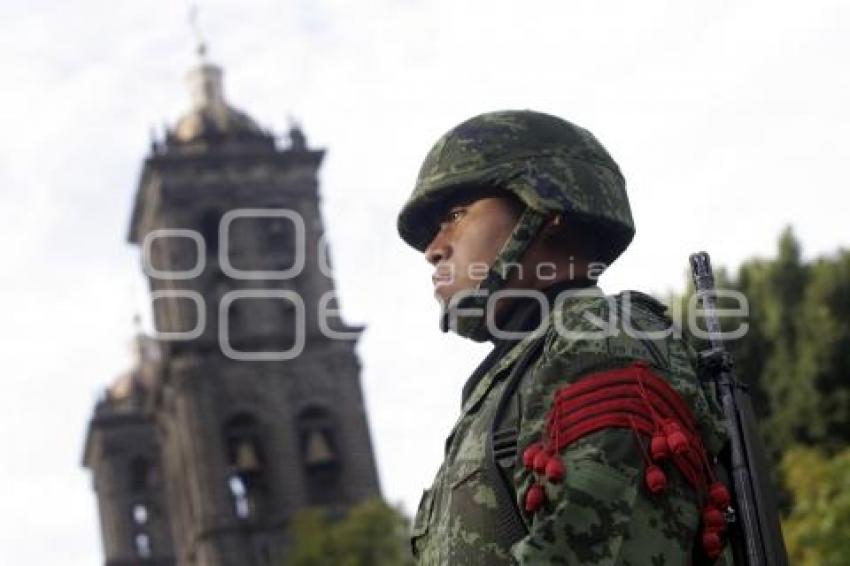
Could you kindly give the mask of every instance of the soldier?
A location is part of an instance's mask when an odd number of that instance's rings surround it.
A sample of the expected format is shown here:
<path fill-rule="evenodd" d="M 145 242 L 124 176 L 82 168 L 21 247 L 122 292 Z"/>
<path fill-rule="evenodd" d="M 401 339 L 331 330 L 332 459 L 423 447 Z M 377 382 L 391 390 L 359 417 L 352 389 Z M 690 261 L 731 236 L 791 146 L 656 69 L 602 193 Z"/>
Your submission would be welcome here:
<path fill-rule="evenodd" d="M 728 490 L 714 478 L 712 460 L 724 440 L 723 423 L 713 394 L 703 390 L 695 374 L 692 351 L 674 332 L 662 304 L 636 291 L 606 297 L 594 283 L 599 274 L 626 249 L 635 232 L 622 174 L 615 162 L 590 132 L 558 118 L 533 111 L 506 111 L 479 115 L 459 125 L 439 139 L 424 161 L 414 190 L 397 219 L 400 236 L 433 264 L 435 292 L 442 306 L 441 327 L 476 341 L 492 340 L 494 347 L 463 387 L 461 413 L 445 444 L 445 457 L 431 488 L 424 492 L 412 528 L 412 549 L 420 565 L 579 564 L 639 566 L 723 562 L 724 510 L 728 508 Z"/>

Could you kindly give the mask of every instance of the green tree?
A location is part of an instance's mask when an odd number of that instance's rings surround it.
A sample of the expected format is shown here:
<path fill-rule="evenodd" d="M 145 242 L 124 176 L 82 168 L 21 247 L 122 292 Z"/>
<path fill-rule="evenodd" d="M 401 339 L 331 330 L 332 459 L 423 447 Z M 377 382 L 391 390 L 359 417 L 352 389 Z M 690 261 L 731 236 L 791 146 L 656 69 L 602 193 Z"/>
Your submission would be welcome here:
<path fill-rule="evenodd" d="M 843 250 L 833 257 L 820 258 L 811 264 L 809 277 L 797 325 L 798 345 L 795 378 L 801 388 L 801 412 L 794 424 L 799 432 L 798 437 L 805 441 L 817 444 L 833 452 L 850 444 L 850 252 Z"/>
<path fill-rule="evenodd" d="M 800 244 L 790 226 L 780 235 L 776 258 L 747 260 L 732 276 L 717 266 L 717 287 L 742 291 L 749 303 L 748 332 L 743 338 L 726 343 L 736 363 L 736 375 L 748 385 L 761 423 L 768 452 L 778 464 L 785 447 L 795 443 L 813 444 L 835 450 L 850 443 L 850 251 L 842 249 L 835 254 L 807 262 L 803 260 Z M 674 312 L 682 312 L 693 289 L 690 285 L 683 297 L 671 297 Z M 742 321 L 726 320 L 725 328 L 736 326 Z M 692 340 L 698 350 L 707 344 Z"/>
<path fill-rule="evenodd" d="M 834 254 L 804 261 L 800 244 L 791 228 L 786 228 L 779 237 L 776 257 L 750 259 L 730 274 L 720 266 L 716 266 L 717 287 L 742 291 L 749 303 L 748 331 L 744 337 L 727 343 L 735 361 L 737 377 L 749 386 L 768 454 L 774 464 L 771 469 L 775 485 L 784 487 L 780 495 L 780 503 L 787 512 L 795 508 L 790 486 L 783 486 L 779 465 L 788 447 L 796 444 L 819 447 L 828 456 L 847 447 L 850 442 L 850 251 L 841 248 Z M 693 290 L 690 285 L 683 297 L 670 297 L 674 312 L 683 312 Z M 704 349 L 708 344 L 690 339 L 697 349 Z M 725 329 L 737 326 L 741 321 L 728 320 Z M 720 306 L 731 306 L 720 300 Z"/>
<path fill-rule="evenodd" d="M 303 511 L 296 515 L 293 526 L 293 545 L 287 566 L 408 566 L 413 564 L 408 538 L 409 522 L 403 513 L 380 500 L 370 500 L 351 509 L 346 516 L 340 519 L 332 519 L 325 511 L 314 509 Z"/>
<path fill-rule="evenodd" d="M 841 566 L 846 564 L 850 553 L 850 449 L 844 449 L 830 458 L 821 451 L 811 448 L 796 447 L 787 451 L 782 463 L 782 467 L 786 485 L 794 498 L 794 506 L 788 517 L 782 523 L 791 563 L 800 566 Z"/>
<path fill-rule="evenodd" d="M 751 306 L 751 333 L 732 346 L 741 374 L 754 376 L 756 393 L 761 395 L 760 409 L 765 419 L 765 429 L 770 431 L 766 441 L 776 456 L 788 445 L 797 442 L 820 445 L 834 450 L 850 442 L 850 252 L 841 249 L 835 254 L 804 263 L 801 258 L 800 246 L 791 230 L 787 229 L 780 238 L 778 257 L 774 260 L 756 260 L 743 264 L 733 284 L 747 295 Z"/>

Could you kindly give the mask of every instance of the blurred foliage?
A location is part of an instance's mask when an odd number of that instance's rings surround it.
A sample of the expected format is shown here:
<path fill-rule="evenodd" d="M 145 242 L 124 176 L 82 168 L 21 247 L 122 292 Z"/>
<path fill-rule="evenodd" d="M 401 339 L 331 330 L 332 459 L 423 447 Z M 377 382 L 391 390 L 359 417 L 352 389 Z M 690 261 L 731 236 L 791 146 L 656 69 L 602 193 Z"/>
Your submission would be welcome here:
<path fill-rule="evenodd" d="M 725 342 L 734 357 L 736 376 L 749 386 L 768 454 L 772 461 L 774 482 L 781 487 L 780 502 L 786 515 L 783 526 L 792 564 L 826 566 L 850 563 L 850 390 L 850 251 L 842 249 L 831 255 L 803 261 L 800 244 L 790 227 L 780 235 L 776 258 L 747 260 L 733 275 L 723 268 L 715 268 L 716 288 L 739 290 L 748 298 L 749 313 L 745 319 L 722 320 L 724 330 L 732 330 L 745 321 L 750 327 L 742 338 Z M 688 303 L 694 289 L 691 283 L 684 296 L 669 296 L 673 319 L 687 321 Z M 709 346 L 689 335 L 689 340 L 698 351 Z M 736 304 L 719 298 L 718 308 L 733 308 Z"/>
<path fill-rule="evenodd" d="M 401 510 L 389 506 L 378 499 L 367 501 L 353 508 L 342 518 L 332 519 L 327 512 L 317 509 L 304 510 L 296 515 L 293 526 L 293 547 L 286 566 L 411 566 L 413 562 L 408 540 L 409 522 Z"/>
<path fill-rule="evenodd" d="M 781 464 L 785 481 L 793 496 L 794 508 L 783 523 L 783 527 L 791 563 L 800 566 L 841 566 L 847 564 L 850 556 L 850 449 L 844 449 L 830 458 L 817 449 L 796 447 L 787 451 Z"/>
<path fill-rule="evenodd" d="M 716 269 L 716 287 L 741 291 L 749 302 L 748 330 L 744 337 L 727 343 L 735 361 L 737 378 L 749 385 L 769 453 L 777 464 L 785 448 L 792 444 L 816 445 L 832 452 L 850 444 L 850 251 L 842 249 L 833 255 L 806 262 L 802 259 L 800 244 L 791 229 L 787 228 L 780 237 L 776 259 L 753 259 L 744 263 L 733 276 L 720 267 Z M 693 289 L 691 285 L 684 297 L 670 297 L 673 314 L 684 312 Z M 742 321 L 728 318 L 722 322 L 725 330 L 737 327 Z M 722 308 L 734 306 L 722 298 L 717 305 Z M 691 337 L 691 342 L 699 349 L 707 346 Z"/>

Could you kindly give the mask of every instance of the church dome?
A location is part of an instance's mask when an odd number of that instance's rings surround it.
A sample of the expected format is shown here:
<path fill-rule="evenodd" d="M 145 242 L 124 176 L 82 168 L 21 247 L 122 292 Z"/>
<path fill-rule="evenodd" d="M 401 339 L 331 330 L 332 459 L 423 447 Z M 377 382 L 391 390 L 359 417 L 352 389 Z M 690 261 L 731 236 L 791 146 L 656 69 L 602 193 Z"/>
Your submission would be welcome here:
<path fill-rule="evenodd" d="M 246 114 L 223 103 L 222 105 L 213 105 L 204 108 L 194 109 L 180 118 L 174 127 L 174 134 L 177 140 L 183 142 L 189 142 L 199 138 L 246 134 L 255 135 L 263 135 L 262 131 L 255 121 Z"/>
<path fill-rule="evenodd" d="M 186 143 L 201 139 L 229 137 L 266 137 L 267 135 L 251 117 L 227 104 L 223 95 L 222 69 L 212 64 L 203 64 L 190 72 L 187 78 L 193 103 L 192 109 L 178 120 L 173 130 L 175 141 Z"/>

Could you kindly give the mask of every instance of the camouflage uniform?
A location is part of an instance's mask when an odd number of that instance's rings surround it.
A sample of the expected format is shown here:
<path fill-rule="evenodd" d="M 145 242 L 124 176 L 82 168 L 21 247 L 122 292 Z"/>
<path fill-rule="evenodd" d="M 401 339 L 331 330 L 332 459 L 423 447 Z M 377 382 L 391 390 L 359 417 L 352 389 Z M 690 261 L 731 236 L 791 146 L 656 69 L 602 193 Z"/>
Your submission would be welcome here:
<path fill-rule="evenodd" d="M 643 360 L 681 395 L 691 410 L 707 452 L 715 454 L 725 435 L 716 402 L 703 391 L 693 369 L 691 349 L 673 334 L 638 338 L 634 330 L 652 332 L 672 327 L 663 305 L 637 291 L 606 298 L 596 286 L 583 289 L 555 289 L 547 295 L 552 307 L 541 322 L 530 316 L 538 307 L 516 307 L 509 320 L 523 330 L 536 329 L 517 341 L 495 341 L 495 351 L 483 362 L 466 387 L 461 414 L 447 440 L 444 460 L 430 489 L 424 492 L 414 522 L 411 542 L 419 565 L 577 564 L 616 565 L 687 565 L 698 552 L 703 494 L 697 493 L 673 465 L 666 467 L 667 486 L 663 493 L 651 494 L 645 484 L 645 446 L 630 428 L 605 428 L 582 437 L 556 454 L 565 469 L 562 481 L 542 482 L 521 462 L 524 451 L 542 437 L 556 392 L 591 374 Z M 551 116 L 526 111 L 494 113 L 473 118 L 442 137 L 426 160 L 416 190 L 399 218 L 399 231 L 407 242 L 422 251 L 436 232 L 435 220 L 453 196 L 473 185 L 490 184 L 513 191 L 525 202 L 532 220 L 523 217 L 494 264 L 518 260 L 542 223 L 539 215 L 553 211 L 591 218 L 609 245 L 602 248 L 603 260 L 610 262 L 626 248 L 634 232 L 623 180 L 615 163 L 590 133 Z M 532 513 L 526 508 L 526 495 L 535 481 L 545 489 L 545 503 Z M 505 516 L 516 512 L 523 536 L 507 535 Z M 495 268 L 481 286 L 493 291 L 505 282 Z M 455 330 L 476 340 L 490 338 L 473 324 Z M 614 332 L 600 332 L 599 320 L 613 321 Z M 496 473 L 490 456 L 497 451 L 500 470 Z M 505 488 L 515 509 L 506 509 Z M 554 301 L 555 290 L 565 294 L 566 300 Z M 498 473 L 510 475 L 505 482 Z"/>

